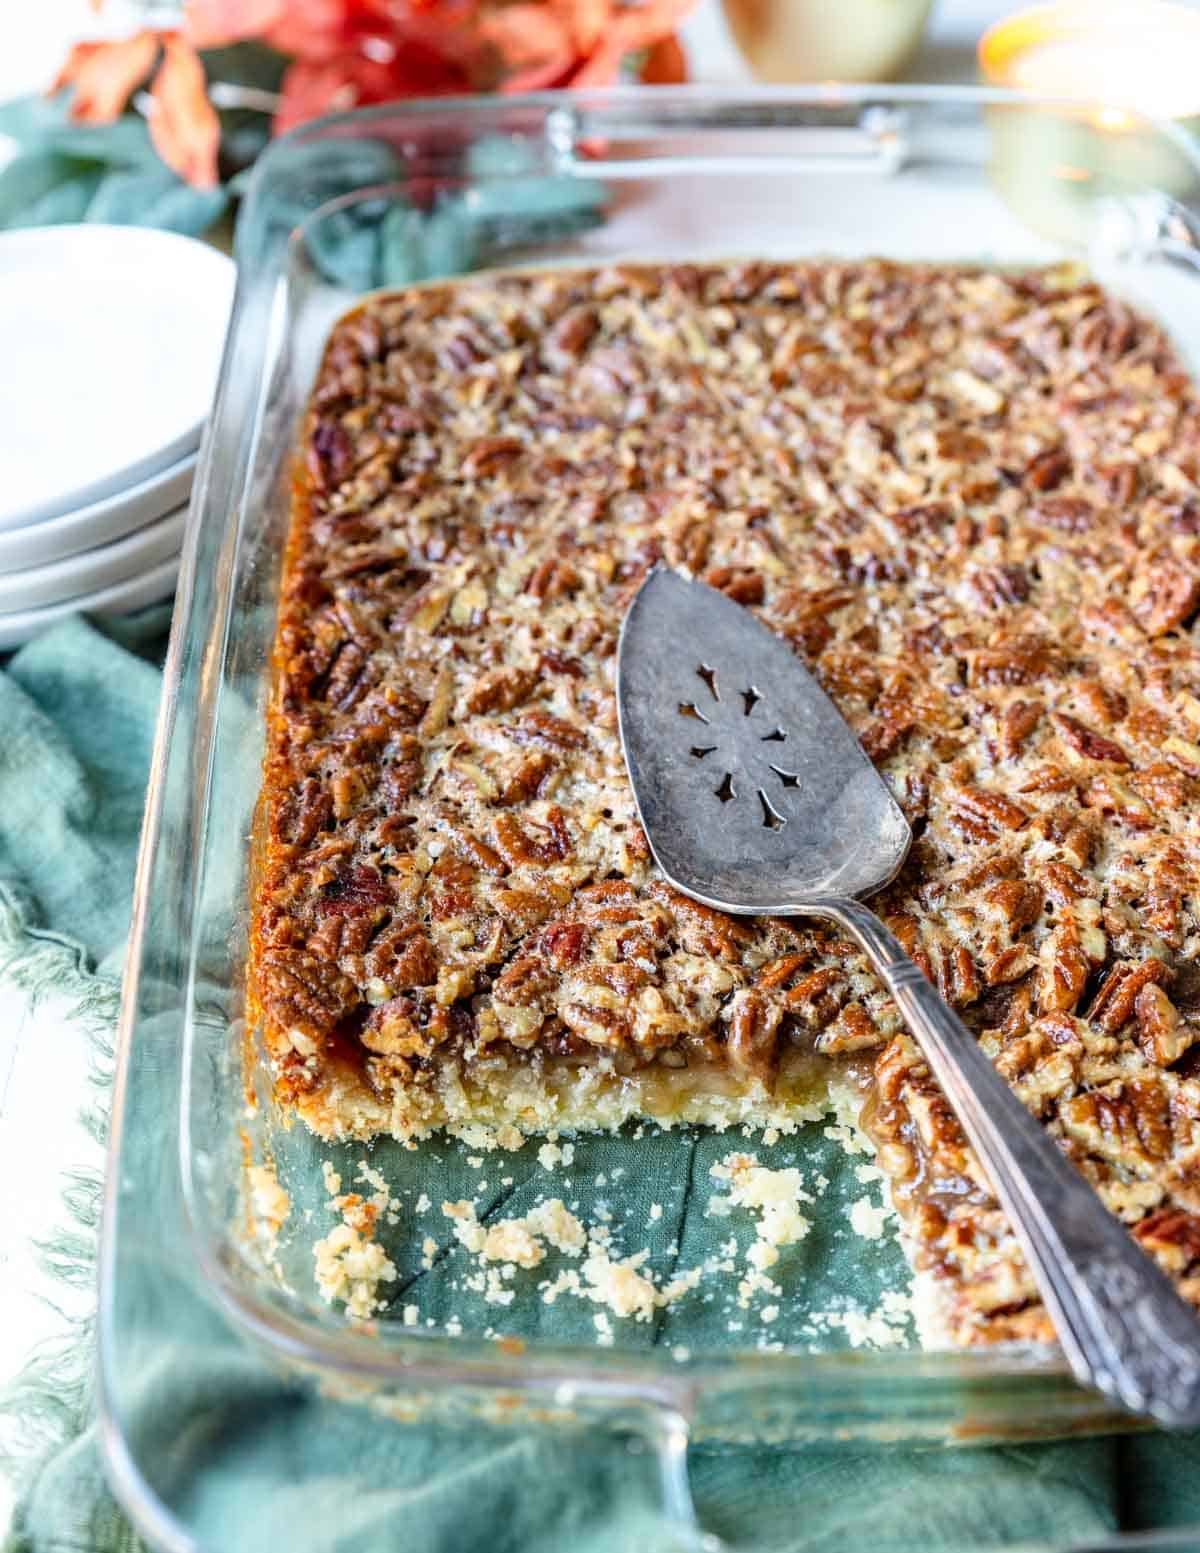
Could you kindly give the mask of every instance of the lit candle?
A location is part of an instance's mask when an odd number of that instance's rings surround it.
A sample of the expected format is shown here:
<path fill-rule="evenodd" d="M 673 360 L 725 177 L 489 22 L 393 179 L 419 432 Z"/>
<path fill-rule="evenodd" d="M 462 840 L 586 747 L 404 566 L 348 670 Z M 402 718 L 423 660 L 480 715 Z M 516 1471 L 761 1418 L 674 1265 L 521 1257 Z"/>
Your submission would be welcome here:
<path fill-rule="evenodd" d="M 1129 111 L 1178 120 L 1200 115 L 1200 11 L 1164 0 L 1113 0 L 1067 0 L 1063 3 L 1038 6 L 997 23 L 985 33 L 978 49 L 984 79 L 1049 97 L 1065 97 L 1092 104 L 1110 115 L 1110 128 L 1127 128 Z"/>
<path fill-rule="evenodd" d="M 1182 197 L 1196 194 L 1196 161 L 1152 121 L 1167 120 L 1200 130 L 1200 11 L 1168 0 L 1061 0 L 1016 13 L 989 28 L 978 45 L 981 74 L 989 84 L 1015 88 L 1047 100 L 1035 110 L 1005 109 L 994 114 L 993 170 L 998 183 L 1031 222 L 1060 236 L 1078 237 L 1087 202 L 1101 193 L 1135 194 L 1150 190 Z"/>

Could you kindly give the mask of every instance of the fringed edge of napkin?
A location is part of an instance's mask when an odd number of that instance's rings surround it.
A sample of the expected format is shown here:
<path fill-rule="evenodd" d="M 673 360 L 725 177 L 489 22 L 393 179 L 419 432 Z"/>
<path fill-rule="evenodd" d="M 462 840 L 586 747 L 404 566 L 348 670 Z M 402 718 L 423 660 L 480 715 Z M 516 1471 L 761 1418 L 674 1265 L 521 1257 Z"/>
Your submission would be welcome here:
<path fill-rule="evenodd" d="M 119 983 L 89 971 L 86 951 L 69 937 L 33 927 L 31 902 L 11 883 L 0 883 L 0 980 L 19 991 L 32 1011 L 52 998 L 65 1004 L 62 1018 L 79 1024 L 87 1041 L 91 1098 L 78 1117 L 82 1127 L 102 1146 L 106 1140 L 114 1065 L 114 1040 L 120 997 Z M 12 1444 L 0 1441 L 0 1470 L 12 1480 L 19 1496 L 28 1490 L 46 1459 L 75 1440 L 93 1420 L 96 1306 L 94 1298 L 83 1318 L 63 1312 L 61 1333 L 42 1342 L 13 1381 L 0 1390 L 0 1419 Z M 53 1286 L 95 1291 L 103 1178 L 101 1169 L 77 1169 L 64 1171 L 63 1218 L 36 1246 L 40 1263 Z M 19 1530 L 14 1543 L 5 1545 L 20 1549 Z"/>

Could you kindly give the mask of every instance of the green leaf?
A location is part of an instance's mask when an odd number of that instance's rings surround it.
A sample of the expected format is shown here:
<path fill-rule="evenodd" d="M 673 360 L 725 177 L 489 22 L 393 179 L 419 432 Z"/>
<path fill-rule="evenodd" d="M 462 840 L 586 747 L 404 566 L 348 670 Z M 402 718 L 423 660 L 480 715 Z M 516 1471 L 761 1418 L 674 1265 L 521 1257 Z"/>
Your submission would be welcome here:
<path fill-rule="evenodd" d="M 330 213 L 312 226 L 308 234 L 307 247 L 315 265 L 328 280 L 356 291 L 368 290 L 376 285 L 379 266 L 379 228 L 371 221 L 358 218 L 352 210 L 338 210 Z"/>
<path fill-rule="evenodd" d="M 66 123 L 44 137 L 43 144 L 48 148 L 85 160 L 112 165 L 149 167 L 161 164 L 150 139 L 146 122 L 137 114 L 127 114 L 110 124 L 90 125 Z"/>
<path fill-rule="evenodd" d="M 106 169 L 104 165 L 43 150 L 35 150 L 18 157 L 0 172 L 0 229 L 83 221 L 150 226 L 198 236 L 219 218 L 230 200 L 227 189 L 194 190 L 159 162 L 149 169 Z"/>
<path fill-rule="evenodd" d="M 190 187 L 167 168 L 148 171 L 110 172 L 101 182 L 87 211 L 86 221 L 151 227 L 197 236 L 213 225 L 229 204 L 229 195 L 224 188 L 199 190 Z"/>
<path fill-rule="evenodd" d="M 0 133 L 25 144 L 62 125 L 64 121 L 63 99 L 32 95 L 0 103 Z"/>
<path fill-rule="evenodd" d="M 425 221 L 424 240 L 425 279 L 436 278 L 464 273 L 470 270 L 475 262 L 477 246 L 477 233 L 459 197 L 442 203 Z"/>
<path fill-rule="evenodd" d="M 472 224 L 465 214 L 460 199 L 444 200 L 433 212 L 425 215 L 398 199 L 392 203 L 381 223 L 377 284 L 397 286 L 467 272 L 472 268 L 476 254 L 476 235 Z"/>
<path fill-rule="evenodd" d="M 380 225 L 379 284 L 395 286 L 407 285 L 425 278 L 425 261 L 422 216 L 403 201 L 397 199 L 388 210 Z"/>
<path fill-rule="evenodd" d="M 470 177 L 480 179 L 511 178 L 534 173 L 538 165 L 538 150 L 515 136 L 488 136 L 470 146 L 465 160 Z"/>
<path fill-rule="evenodd" d="M 18 156 L 0 172 L 0 227 L 32 224 L 23 217 L 57 187 L 77 175 L 81 170 L 79 164 L 52 152 L 35 151 Z"/>
<path fill-rule="evenodd" d="M 476 220 L 510 222 L 525 220 L 537 221 L 592 212 L 604 202 L 605 192 L 602 185 L 592 180 L 580 180 L 561 176 L 533 179 L 514 179 L 477 185 L 464 195 L 471 214 Z"/>
<path fill-rule="evenodd" d="M 84 219 L 103 175 L 98 169 L 74 163 L 67 159 L 36 153 L 19 158 L 0 174 L 0 230 L 78 222 Z"/>
<path fill-rule="evenodd" d="M 60 154 L 95 163 L 152 166 L 158 161 L 145 123 L 139 115 L 130 112 L 108 125 L 85 125 L 72 122 L 67 115 L 70 93 L 63 93 L 54 98 L 35 96 L 18 99 L 0 105 L 0 134 L 9 136 L 26 150 Z"/>

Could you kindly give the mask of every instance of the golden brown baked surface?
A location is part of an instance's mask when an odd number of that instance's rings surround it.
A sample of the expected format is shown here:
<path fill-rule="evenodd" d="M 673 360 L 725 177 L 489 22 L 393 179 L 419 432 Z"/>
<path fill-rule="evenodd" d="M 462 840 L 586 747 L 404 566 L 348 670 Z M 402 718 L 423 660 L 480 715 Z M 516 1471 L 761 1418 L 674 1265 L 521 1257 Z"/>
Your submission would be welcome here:
<path fill-rule="evenodd" d="M 812 1098 L 812 1053 L 850 1053 L 872 1075 L 865 1118 L 906 1219 L 912 1257 L 937 1285 L 941 1323 L 958 1342 L 1050 1333 L 1008 1229 L 894 1008 L 853 949 L 810 923 L 732 920 L 678 897 L 656 874 L 633 811 L 617 738 L 611 671 L 620 616 L 656 560 L 691 571 L 753 608 L 812 665 L 893 785 L 918 838 L 881 910 L 1018 1091 L 1146 1247 L 1200 1300 L 1200 815 L 1200 401 L 1160 330 L 1076 274 L 826 262 L 639 268 L 483 277 L 373 299 L 335 327 L 307 416 L 283 584 L 254 909 L 251 990 L 283 1099 L 325 1134 L 419 1133 L 476 1116 L 521 1126 L 614 1124 L 630 1113 L 751 1122 Z"/>

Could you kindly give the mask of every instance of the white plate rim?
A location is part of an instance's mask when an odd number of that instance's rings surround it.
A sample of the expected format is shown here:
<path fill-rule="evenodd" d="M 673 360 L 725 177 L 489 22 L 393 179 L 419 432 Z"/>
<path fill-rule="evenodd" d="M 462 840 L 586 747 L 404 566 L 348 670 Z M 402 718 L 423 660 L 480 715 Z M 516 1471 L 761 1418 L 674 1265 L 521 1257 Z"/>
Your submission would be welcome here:
<path fill-rule="evenodd" d="M 43 608 L 0 615 L 0 652 L 11 651 L 27 642 L 41 631 L 63 619 L 79 614 L 129 613 L 161 600 L 173 592 L 181 559 L 176 555 L 139 577 L 97 592 Z"/>
<path fill-rule="evenodd" d="M 0 269 L 6 253 L 40 252 L 50 245 L 54 264 L 68 272 L 88 262 L 87 250 L 108 252 L 124 246 L 131 258 L 168 265 L 185 253 L 193 277 L 207 266 L 213 278 L 211 284 L 225 288 L 227 308 L 231 308 L 237 268 L 228 254 L 198 239 L 156 228 L 94 223 L 76 223 L 0 231 Z M 28 526 L 111 496 L 176 462 L 197 448 L 208 406 L 172 439 L 104 475 L 63 490 L 18 510 L 0 511 L 0 531 Z M 70 250 L 70 261 L 64 264 L 62 250 Z M 158 252 L 147 261 L 147 250 Z"/>
<path fill-rule="evenodd" d="M 110 543 L 188 503 L 199 455 L 195 452 L 136 485 L 100 501 L 27 527 L 0 531 L 0 575 L 20 573 Z M 11 564 L 19 557 L 20 565 Z"/>
<path fill-rule="evenodd" d="M 112 543 L 18 573 L 0 575 L 0 622 L 5 615 L 63 602 L 132 579 L 180 552 L 189 508 L 183 506 Z"/>

